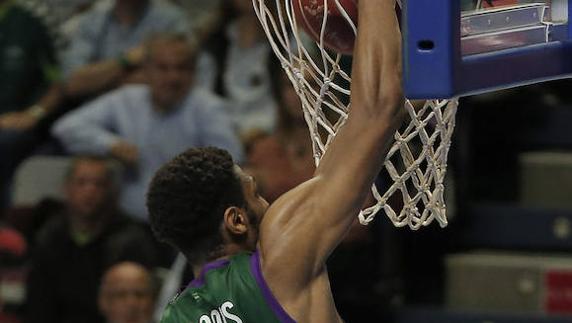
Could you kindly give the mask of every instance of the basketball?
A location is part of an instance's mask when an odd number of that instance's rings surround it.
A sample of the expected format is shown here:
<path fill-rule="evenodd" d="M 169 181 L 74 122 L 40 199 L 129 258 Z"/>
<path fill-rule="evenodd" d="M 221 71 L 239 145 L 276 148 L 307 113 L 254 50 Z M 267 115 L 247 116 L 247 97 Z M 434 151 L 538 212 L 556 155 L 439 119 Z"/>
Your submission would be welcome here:
<path fill-rule="evenodd" d="M 357 4 L 358 0 L 293 0 L 294 13 L 296 17 L 297 24 L 303 28 L 309 36 L 317 42 L 320 43 L 320 37 L 324 16 L 324 7 L 327 3 L 327 23 L 324 32 L 324 43 L 325 47 L 342 54 L 351 55 L 353 51 L 355 39 L 355 34 L 350 24 L 338 6 L 342 7 L 357 27 L 358 9 Z"/>

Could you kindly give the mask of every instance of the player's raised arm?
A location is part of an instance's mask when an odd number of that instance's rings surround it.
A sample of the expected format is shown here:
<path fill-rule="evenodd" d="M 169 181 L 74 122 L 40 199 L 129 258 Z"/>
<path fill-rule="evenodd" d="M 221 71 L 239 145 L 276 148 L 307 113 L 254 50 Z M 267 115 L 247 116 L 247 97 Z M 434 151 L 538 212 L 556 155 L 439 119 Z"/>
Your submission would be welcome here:
<path fill-rule="evenodd" d="M 261 225 L 260 246 L 263 270 L 281 300 L 293 299 L 323 272 L 326 259 L 342 239 L 357 215 L 377 174 L 381 169 L 387 148 L 396 129 L 401 121 L 403 102 L 401 87 L 401 36 L 395 11 L 395 0 L 359 1 L 359 22 L 357 42 L 355 46 L 350 113 L 346 123 L 339 132 L 323 158 L 312 179 L 286 194 L 270 207 Z"/>

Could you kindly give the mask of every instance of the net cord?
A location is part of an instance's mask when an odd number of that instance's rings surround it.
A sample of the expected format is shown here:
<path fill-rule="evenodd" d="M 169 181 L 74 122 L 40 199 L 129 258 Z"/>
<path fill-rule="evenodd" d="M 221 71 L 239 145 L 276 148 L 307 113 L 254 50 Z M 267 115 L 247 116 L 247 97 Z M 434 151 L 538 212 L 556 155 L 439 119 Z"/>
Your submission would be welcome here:
<path fill-rule="evenodd" d="M 369 224 L 378 212 L 383 211 L 397 228 L 407 226 L 414 230 L 427 225 L 436 220 L 442 228 L 448 224 L 444 196 L 444 181 L 447 165 L 447 157 L 455 124 L 455 116 L 459 100 L 455 98 L 450 100 L 427 100 L 421 109 L 416 109 L 410 100 L 406 100 L 404 106 L 408 113 L 410 121 L 394 134 L 394 142 L 383 163 L 383 167 L 391 181 L 382 193 L 376 185 L 372 185 L 372 194 L 376 201 L 374 205 L 366 208 L 359 213 L 359 219 L 362 224 Z M 344 99 L 349 101 L 350 91 L 349 86 L 344 87 L 343 82 L 350 84 L 352 79 L 340 66 L 342 56 L 326 49 L 326 42 L 329 6 L 333 1 L 338 11 L 357 35 L 357 27 L 339 0 L 330 0 L 323 2 L 322 22 L 316 42 L 309 42 L 303 38 L 294 9 L 294 0 L 274 0 L 274 12 L 266 4 L 269 0 L 252 0 L 255 11 L 263 27 L 271 48 L 278 58 L 301 101 L 304 115 L 312 142 L 314 160 L 317 166 L 338 131 L 346 121 L 351 105 L 343 103 Z M 398 198 L 401 207 L 393 205 Z M 397 0 L 397 4 L 401 6 L 401 1 Z"/>

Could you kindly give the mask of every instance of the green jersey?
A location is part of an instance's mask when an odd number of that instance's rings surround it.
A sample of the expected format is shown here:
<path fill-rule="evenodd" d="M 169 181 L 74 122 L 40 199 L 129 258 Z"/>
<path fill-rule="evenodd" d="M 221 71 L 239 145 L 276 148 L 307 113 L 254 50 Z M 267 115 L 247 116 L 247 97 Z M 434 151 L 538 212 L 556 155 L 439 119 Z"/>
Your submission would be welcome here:
<path fill-rule="evenodd" d="M 20 111 L 37 101 L 44 93 L 50 83 L 56 80 L 56 55 L 50 35 L 40 20 L 23 8 L 16 4 L 15 0 L 10 0 L 0 5 L 0 114 L 9 112 Z"/>
<path fill-rule="evenodd" d="M 264 280 L 260 267 L 259 252 L 253 254 L 241 253 L 230 258 L 217 261 L 205 265 L 200 275 L 190 283 L 188 287 L 171 301 L 163 313 L 161 323 L 250 323 L 261 322 L 266 323 L 295 322 L 284 310 L 275 298 Z"/>

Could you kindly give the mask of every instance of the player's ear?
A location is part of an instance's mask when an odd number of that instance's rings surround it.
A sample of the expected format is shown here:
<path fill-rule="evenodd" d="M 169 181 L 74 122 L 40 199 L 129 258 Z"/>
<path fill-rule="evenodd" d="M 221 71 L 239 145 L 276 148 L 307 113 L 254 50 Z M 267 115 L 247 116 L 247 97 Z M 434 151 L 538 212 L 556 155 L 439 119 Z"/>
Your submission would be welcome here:
<path fill-rule="evenodd" d="M 233 206 L 226 209 L 224 214 L 223 223 L 226 230 L 230 233 L 234 235 L 242 235 L 247 233 L 248 229 L 248 219 L 247 215 L 246 210 L 235 206 Z"/>

